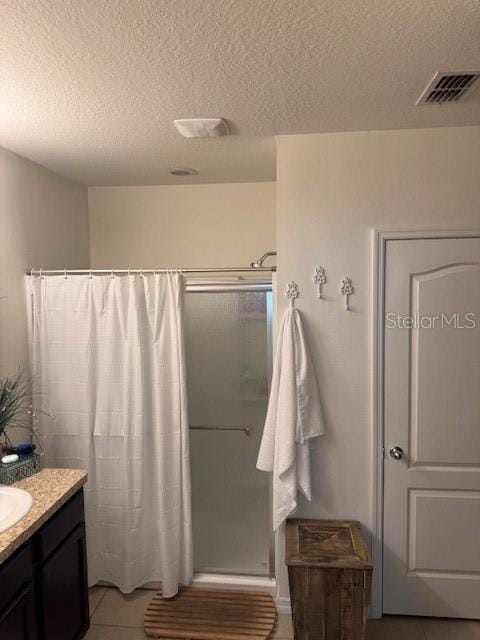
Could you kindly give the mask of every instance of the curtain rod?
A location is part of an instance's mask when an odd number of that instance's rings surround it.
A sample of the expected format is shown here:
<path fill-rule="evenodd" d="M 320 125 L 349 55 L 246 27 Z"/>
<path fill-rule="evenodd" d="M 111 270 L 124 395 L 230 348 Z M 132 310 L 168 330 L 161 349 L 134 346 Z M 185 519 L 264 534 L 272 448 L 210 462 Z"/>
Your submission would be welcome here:
<path fill-rule="evenodd" d="M 167 269 L 163 268 L 155 269 L 62 269 L 58 270 L 40 269 L 32 269 L 27 271 L 27 275 L 34 276 L 46 275 L 91 274 L 149 274 L 178 272 L 183 273 L 218 273 L 241 272 L 245 273 L 266 272 L 276 272 L 276 266 L 270 267 L 242 267 L 200 268 L 179 268 Z"/>

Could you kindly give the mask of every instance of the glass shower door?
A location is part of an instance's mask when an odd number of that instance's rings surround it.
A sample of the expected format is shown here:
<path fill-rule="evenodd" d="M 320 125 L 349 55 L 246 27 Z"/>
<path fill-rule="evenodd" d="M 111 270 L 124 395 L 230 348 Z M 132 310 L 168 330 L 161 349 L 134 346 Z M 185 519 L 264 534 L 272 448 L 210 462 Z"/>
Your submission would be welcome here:
<path fill-rule="evenodd" d="M 270 529 L 269 477 L 255 468 L 268 401 L 268 379 L 271 356 L 271 291 L 232 291 L 190 292 L 185 295 L 185 331 L 189 406 L 194 552 L 195 571 L 263 575 L 269 575 Z"/>

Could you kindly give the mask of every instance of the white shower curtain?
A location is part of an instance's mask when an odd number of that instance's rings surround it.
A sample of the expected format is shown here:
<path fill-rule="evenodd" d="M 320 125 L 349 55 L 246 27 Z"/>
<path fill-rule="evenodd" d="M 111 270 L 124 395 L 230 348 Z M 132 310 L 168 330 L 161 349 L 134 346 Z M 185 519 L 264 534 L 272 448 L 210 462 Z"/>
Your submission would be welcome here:
<path fill-rule="evenodd" d="M 85 492 L 89 575 L 90 585 L 105 579 L 127 593 L 148 581 L 161 581 L 164 596 L 175 596 L 179 583 L 188 584 L 193 574 L 187 405 L 182 320 L 182 277 L 174 273 L 149 276 L 82 275 L 27 277 L 27 298 L 29 307 L 31 356 L 36 406 L 55 414 L 54 420 L 40 415 L 47 466 L 88 469 L 89 477 Z"/>

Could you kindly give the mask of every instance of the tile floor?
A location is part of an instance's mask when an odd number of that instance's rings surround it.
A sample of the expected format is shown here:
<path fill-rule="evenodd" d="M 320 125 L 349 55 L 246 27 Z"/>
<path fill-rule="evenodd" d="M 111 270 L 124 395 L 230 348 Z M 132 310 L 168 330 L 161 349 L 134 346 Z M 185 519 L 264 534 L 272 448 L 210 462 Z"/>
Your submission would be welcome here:
<path fill-rule="evenodd" d="M 145 640 L 143 629 L 143 616 L 147 605 L 154 593 L 150 590 L 138 590 L 127 596 L 112 588 L 94 587 L 90 590 L 91 627 L 84 640 Z M 471 621 L 387 616 L 381 619 L 368 622 L 367 640 L 480 640 L 480 621 Z M 277 640 L 291 640 L 293 636 L 290 616 L 280 615 L 277 627 L 273 638 Z"/>

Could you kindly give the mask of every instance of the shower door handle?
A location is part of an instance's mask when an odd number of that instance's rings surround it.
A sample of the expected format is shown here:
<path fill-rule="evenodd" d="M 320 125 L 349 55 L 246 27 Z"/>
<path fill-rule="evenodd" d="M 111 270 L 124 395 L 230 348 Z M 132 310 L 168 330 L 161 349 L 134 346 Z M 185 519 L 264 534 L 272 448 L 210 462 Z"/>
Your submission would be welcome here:
<path fill-rule="evenodd" d="M 246 436 L 250 436 L 254 428 L 250 427 L 236 426 L 231 427 L 223 426 L 212 426 L 194 425 L 190 425 L 190 430 L 198 430 L 221 431 L 240 431 L 244 432 Z"/>

